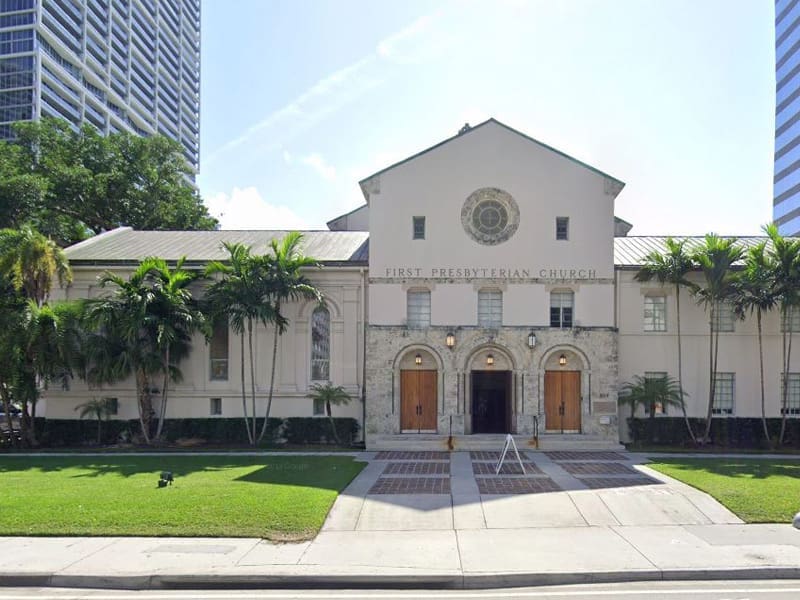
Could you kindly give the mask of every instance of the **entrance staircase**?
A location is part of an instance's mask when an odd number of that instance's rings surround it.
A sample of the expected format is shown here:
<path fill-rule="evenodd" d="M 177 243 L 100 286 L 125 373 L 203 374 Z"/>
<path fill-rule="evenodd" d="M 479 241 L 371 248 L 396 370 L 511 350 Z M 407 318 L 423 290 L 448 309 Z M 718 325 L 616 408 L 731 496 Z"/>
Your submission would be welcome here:
<path fill-rule="evenodd" d="M 489 434 L 455 435 L 451 437 L 443 434 L 418 434 L 372 435 L 367 437 L 367 450 L 374 451 L 428 450 L 437 451 L 501 450 L 505 441 L 505 434 Z M 520 450 L 624 450 L 624 446 L 619 443 L 599 436 L 586 434 L 558 434 L 547 433 L 538 436 L 538 440 L 524 435 L 514 436 L 515 442 Z"/>

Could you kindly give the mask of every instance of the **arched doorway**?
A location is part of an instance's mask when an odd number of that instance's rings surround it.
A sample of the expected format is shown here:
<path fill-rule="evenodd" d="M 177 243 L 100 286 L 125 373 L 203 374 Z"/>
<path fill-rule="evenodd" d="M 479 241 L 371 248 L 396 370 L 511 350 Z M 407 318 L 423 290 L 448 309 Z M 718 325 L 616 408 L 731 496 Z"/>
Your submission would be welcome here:
<path fill-rule="evenodd" d="M 407 350 L 400 361 L 400 432 L 405 433 L 436 433 L 438 421 L 437 416 L 438 392 L 438 364 L 434 356 L 427 350 L 420 348 Z"/>
<path fill-rule="evenodd" d="M 565 348 L 552 351 L 545 361 L 544 368 L 544 401 L 545 431 L 549 432 L 572 433 L 580 433 L 582 429 L 582 372 L 583 362 L 580 356 L 571 350 Z"/>
<path fill-rule="evenodd" d="M 475 351 L 468 362 L 467 368 L 470 375 L 470 398 L 471 430 L 473 434 L 508 433 L 512 432 L 513 399 L 514 395 L 513 364 L 508 354 L 501 348 L 489 346 Z"/>

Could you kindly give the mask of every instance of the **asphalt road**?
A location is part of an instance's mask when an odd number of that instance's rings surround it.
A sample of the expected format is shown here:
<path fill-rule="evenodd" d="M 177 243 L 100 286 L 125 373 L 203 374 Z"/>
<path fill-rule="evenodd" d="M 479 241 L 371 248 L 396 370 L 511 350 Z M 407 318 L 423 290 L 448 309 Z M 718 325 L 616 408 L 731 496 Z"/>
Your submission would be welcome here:
<path fill-rule="evenodd" d="M 585 600 L 611 599 L 640 600 L 666 599 L 673 600 L 797 600 L 800 596 L 800 581 L 788 581 L 638 582 L 634 583 L 483 590 L 444 591 L 426 590 L 172 590 L 137 591 L 40 588 L 0 588 L 0 600 L 141 600 L 347 600 L 418 600 L 422 599 L 445 600 Z"/>

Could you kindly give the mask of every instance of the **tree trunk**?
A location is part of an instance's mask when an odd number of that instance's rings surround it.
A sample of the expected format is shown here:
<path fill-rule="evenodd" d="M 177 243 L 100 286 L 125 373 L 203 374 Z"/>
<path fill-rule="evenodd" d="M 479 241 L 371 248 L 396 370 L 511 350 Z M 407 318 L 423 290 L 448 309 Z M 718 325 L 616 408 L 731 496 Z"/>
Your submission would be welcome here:
<path fill-rule="evenodd" d="M 8 390 L 4 383 L 0 382 L 0 398 L 2 399 L 3 407 L 6 417 L 8 431 L 10 443 L 14 447 L 18 447 L 18 441 L 14 435 L 13 419 L 10 410 L 11 405 Z"/>
<path fill-rule="evenodd" d="M 770 450 L 772 446 L 767 425 L 765 406 L 765 392 L 764 369 L 763 350 L 762 327 L 762 312 L 760 307 L 756 309 L 759 351 L 760 369 L 760 381 L 761 403 L 761 408 L 762 424 L 766 442 Z"/>
<path fill-rule="evenodd" d="M 713 408 L 713 404 L 715 395 L 716 379 L 716 371 L 717 361 L 716 361 L 718 346 L 718 331 L 715 332 L 714 322 L 716 313 L 716 303 L 712 303 L 710 324 L 709 328 L 710 332 L 709 376 L 710 383 L 709 390 L 709 396 L 707 410 L 705 431 L 703 437 L 703 444 L 710 442 L 710 433 L 712 424 Z"/>
<path fill-rule="evenodd" d="M 247 432 L 248 442 L 251 446 L 253 443 L 253 439 L 248 416 L 246 398 L 245 362 L 245 355 L 244 332 L 242 331 L 239 336 L 240 337 L 241 357 L 240 362 L 241 384 L 241 390 L 244 420 Z"/>
<path fill-rule="evenodd" d="M 275 373 L 277 358 L 277 352 L 279 332 L 279 327 L 276 320 L 273 344 L 273 349 L 271 370 L 270 383 L 267 402 L 265 418 L 258 440 L 260 444 L 267 430 L 267 425 L 270 413 L 272 400 L 273 398 Z M 280 303 L 276 303 L 276 315 L 280 315 Z"/>
<path fill-rule="evenodd" d="M 791 323 L 787 323 L 788 333 L 788 342 L 784 380 L 784 386 L 785 390 L 784 394 L 782 412 L 780 433 L 778 441 L 779 445 L 783 445 L 785 436 L 786 424 L 788 413 L 788 376 L 790 372 L 792 343 L 793 335 Z"/>
<path fill-rule="evenodd" d="M 149 386 L 149 381 L 146 374 L 140 369 L 136 373 L 137 392 L 138 398 L 137 406 L 142 434 L 147 445 L 150 445 L 150 418 L 151 406 Z"/>
<path fill-rule="evenodd" d="M 98 427 L 97 440 L 97 444 L 100 445 L 102 440 L 102 415 L 98 415 Z"/>
<path fill-rule="evenodd" d="M 336 429 L 334 419 L 333 421 L 331 406 L 330 401 L 326 400 L 326 411 L 331 427 L 334 439 L 339 447 L 342 445 Z"/>
<path fill-rule="evenodd" d="M 252 445 L 256 446 L 256 432 L 257 424 L 255 403 L 256 405 L 255 380 L 254 358 L 253 345 L 253 326 L 252 319 L 248 317 L 248 332 L 249 358 L 251 385 L 251 395 L 252 417 Z"/>
<path fill-rule="evenodd" d="M 686 411 L 683 383 L 682 376 L 682 347 L 680 311 L 680 285 L 676 283 L 676 308 L 677 330 L 678 362 L 678 380 L 681 393 L 681 406 L 682 412 L 689 436 L 693 444 L 696 444 L 696 437 L 693 430 Z"/>
<path fill-rule="evenodd" d="M 159 419 L 155 439 L 160 442 L 166 413 L 166 409 L 168 398 L 169 373 L 170 350 L 167 346 L 164 356 L 164 376 L 161 397 L 161 404 L 159 412 Z"/>

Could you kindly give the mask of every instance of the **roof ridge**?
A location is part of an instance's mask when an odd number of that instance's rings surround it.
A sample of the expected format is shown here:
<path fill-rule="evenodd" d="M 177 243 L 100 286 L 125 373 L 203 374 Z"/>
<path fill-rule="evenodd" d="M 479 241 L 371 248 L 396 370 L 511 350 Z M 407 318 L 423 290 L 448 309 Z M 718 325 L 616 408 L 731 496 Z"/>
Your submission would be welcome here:
<path fill-rule="evenodd" d="M 97 242 L 121 233 L 126 232 L 135 231 L 131 226 L 120 226 L 113 229 L 92 236 L 78 243 L 71 245 L 64 249 L 66 251 L 77 249 L 82 249 L 92 245 Z"/>

